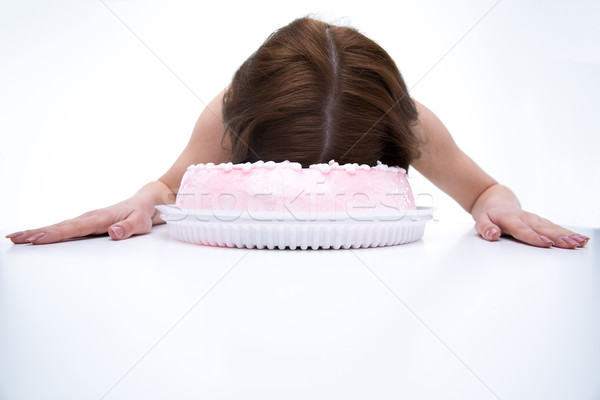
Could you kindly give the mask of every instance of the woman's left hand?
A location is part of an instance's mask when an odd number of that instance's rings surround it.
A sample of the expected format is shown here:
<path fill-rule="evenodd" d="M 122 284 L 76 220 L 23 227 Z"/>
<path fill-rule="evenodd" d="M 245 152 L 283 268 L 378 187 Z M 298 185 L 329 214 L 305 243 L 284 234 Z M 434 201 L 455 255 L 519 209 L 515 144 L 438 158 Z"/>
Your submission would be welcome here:
<path fill-rule="evenodd" d="M 491 241 L 497 241 L 502 234 L 510 235 L 518 240 L 531 245 L 539 247 L 549 247 L 553 246 L 572 249 L 585 246 L 589 239 L 588 237 L 571 231 L 535 214 L 523 210 L 517 205 L 510 203 L 501 203 L 484 208 L 478 216 L 476 220 L 476 231 L 485 239 Z"/>
<path fill-rule="evenodd" d="M 584 247 L 589 238 L 566 229 L 534 214 L 522 210 L 519 201 L 511 190 L 499 184 L 487 174 L 457 146 L 447 129 L 432 111 L 418 102 L 413 100 L 419 114 L 418 124 L 413 127 L 414 134 L 422 141 L 421 156 L 411 163 L 418 171 L 459 203 L 475 219 L 477 232 L 486 240 L 497 241 L 502 234 L 511 235 L 522 242 L 539 247 L 552 247 L 569 248 Z"/>

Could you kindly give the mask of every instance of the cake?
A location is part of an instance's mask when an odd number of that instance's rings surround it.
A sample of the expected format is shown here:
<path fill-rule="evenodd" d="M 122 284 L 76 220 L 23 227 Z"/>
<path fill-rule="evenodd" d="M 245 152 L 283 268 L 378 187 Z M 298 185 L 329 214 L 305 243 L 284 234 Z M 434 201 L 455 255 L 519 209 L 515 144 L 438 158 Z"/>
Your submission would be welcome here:
<path fill-rule="evenodd" d="M 368 247 L 404 243 L 422 237 L 425 221 L 431 217 L 430 213 L 418 212 L 404 169 L 379 163 L 374 166 L 354 164 L 339 164 L 333 160 L 328 163 L 314 164 L 305 169 L 297 162 L 258 161 L 253 163 L 234 164 L 230 163 L 190 165 L 184 174 L 174 206 L 158 206 L 171 234 L 179 239 L 194 243 L 232 247 L 303 248 L 331 248 Z"/>
<path fill-rule="evenodd" d="M 283 215 L 300 218 L 315 217 L 320 213 L 331 213 L 336 217 L 352 216 L 368 210 L 403 215 L 402 210 L 412 210 L 416 208 L 404 168 L 390 167 L 379 162 L 374 168 L 367 165 L 349 164 L 341 165 L 332 160 L 327 164 L 314 164 L 304 169 L 299 163 L 286 161 L 278 163 L 271 161 L 239 164 L 225 163 L 216 165 L 211 163 L 190 166 L 184 174 L 176 201 L 176 206 L 181 209 L 196 210 L 244 211 L 250 214 L 260 214 L 264 216 L 264 212 L 271 212 L 274 218 L 279 218 Z"/>

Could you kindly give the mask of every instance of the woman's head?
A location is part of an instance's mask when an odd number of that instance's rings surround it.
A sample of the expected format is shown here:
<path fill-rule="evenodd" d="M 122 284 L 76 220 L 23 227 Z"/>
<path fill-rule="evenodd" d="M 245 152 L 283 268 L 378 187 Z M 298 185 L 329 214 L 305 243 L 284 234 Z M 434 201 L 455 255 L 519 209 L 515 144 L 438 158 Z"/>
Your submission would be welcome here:
<path fill-rule="evenodd" d="M 340 163 L 346 162 L 374 165 L 377 160 L 406 168 L 418 155 L 418 142 L 411 129 L 418 116 L 401 75 L 392 59 L 380 46 L 352 28 L 335 26 L 309 18 L 301 18 L 274 32 L 252 56 L 245 61 L 235 74 L 231 84 L 223 97 L 223 120 L 232 144 L 232 161 L 236 163 L 259 160 L 296 161 L 305 166 L 334 159 Z"/>

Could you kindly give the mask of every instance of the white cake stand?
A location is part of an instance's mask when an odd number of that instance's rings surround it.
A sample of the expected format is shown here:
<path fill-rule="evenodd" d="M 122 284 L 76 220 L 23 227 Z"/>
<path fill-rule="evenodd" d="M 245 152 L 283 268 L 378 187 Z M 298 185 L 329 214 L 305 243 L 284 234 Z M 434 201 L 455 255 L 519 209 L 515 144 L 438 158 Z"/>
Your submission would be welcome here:
<path fill-rule="evenodd" d="M 294 249 L 331 249 L 388 246 L 407 243 L 418 240 L 423 236 L 426 222 L 432 219 L 433 209 L 429 207 L 419 207 L 415 210 L 391 210 L 387 212 L 364 210 L 351 213 L 345 212 L 333 212 L 293 213 L 288 210 L 284 212 L 261 212 L 206 210 L 190 210 L 180 209 L 172 205 L 158 205 L 158 209 L 161 217 L 167 224 L 169 234 L 176 239 L 191 243 L 214 246 L 243 248 Z"/>

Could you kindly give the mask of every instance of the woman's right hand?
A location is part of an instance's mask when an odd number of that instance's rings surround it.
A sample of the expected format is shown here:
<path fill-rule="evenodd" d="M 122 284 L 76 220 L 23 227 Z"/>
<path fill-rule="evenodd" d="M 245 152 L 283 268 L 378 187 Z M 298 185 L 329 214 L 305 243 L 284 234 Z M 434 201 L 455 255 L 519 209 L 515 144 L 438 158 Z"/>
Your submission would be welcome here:
<path fill-rule="evenodd" d="M 149 183 L 138 191 L 133 197 L 109 207 L 88 212 L 78 217 L 45 227 L 10 234 L 6 236 L 16 244 L 26 243 L 41 244 L 54 243 L 88 235 L 108 233 L 113 240 L 120 240 L 128 238 L 133 235 L 148 233 L 151 229 L 153 223 L 152 218 L 155 210 L 154 205 L 173 203 L 178 189 L 178 185 L 188 166 L 193 164 L 211 162 L 215 163 L 226 162 L 231 158 L 230 142 L 225 133 L 222 119 L 221 106 L 224 91 L 221 91 L 208 105 L 202 112 L 197 121 L 188 144 L 177 160 L 165 174 L 157 180 Z M 154 219 L 154 224 L 163 223 L 158 215 Z"/>
<path fill-rule="evenodd" d="M 152 218 L 154 214 L 154 205 L 149 198 L 135 196 L 112 206 L 87 212 L 75 218 L 41 228 L 12 233 L 6 236 L 15 244 L 31 243 L 36 244 L 46 244 L 59 242 L 78 237 L 108 233 L 113 240 L 127 239 L 133 235 L 149 233 L 153 225 Z"/>

